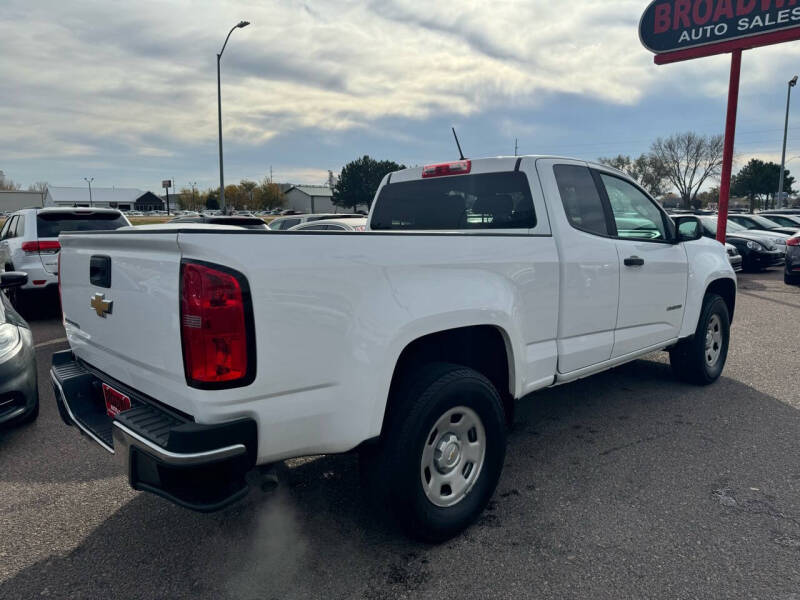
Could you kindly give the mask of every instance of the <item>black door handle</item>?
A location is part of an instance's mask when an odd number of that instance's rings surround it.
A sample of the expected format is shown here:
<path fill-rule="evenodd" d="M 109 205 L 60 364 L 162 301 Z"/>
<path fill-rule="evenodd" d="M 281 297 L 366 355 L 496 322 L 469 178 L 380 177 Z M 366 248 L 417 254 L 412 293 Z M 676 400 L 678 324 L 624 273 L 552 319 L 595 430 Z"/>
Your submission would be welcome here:
<path fill-rule="evenodd" d="M 645 262 L 644 259 L 637 256 L 633 256 L 628 258 L 624 259 L 625 266 L 643 266 Z"/>

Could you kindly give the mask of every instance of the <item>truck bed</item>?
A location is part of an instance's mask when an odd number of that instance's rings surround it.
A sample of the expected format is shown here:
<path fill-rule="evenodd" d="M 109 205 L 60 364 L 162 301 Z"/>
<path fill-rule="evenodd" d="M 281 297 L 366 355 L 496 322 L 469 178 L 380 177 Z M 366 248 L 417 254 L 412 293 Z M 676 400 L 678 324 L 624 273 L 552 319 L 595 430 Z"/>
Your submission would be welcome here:
<path fill-rule="evenodd" d="M 514 355 L 517 385 L 509 391 L 518 397 L 545 373 L 554 374 L 558 295 L 558 260 L 552 237 L 543 236 L 448 233 L 414 234 L 404 233 L 272 232 L 177 228 L 63 235 L 61 260 L 63 305 L 67 335 L 75 356 L 93 368 L 206 424 L 246 416 L 271 424 L 259 441 L 259 459 L 272 460 L 316 452 L 345 451 L 379 432 L 383 415 L 375 398 L 386 396 L 396 361 L 405 345 L 430 329 L 432 319 L 438 328 L 491 323 L 502 329 L 510 346 L 521 350 Z M 210 391 L 188 387 L 183 370 L 179 316 L 179 275 L 181 260 L 207 261 L 234 269 L 246 276 L 252 294 L 257 360 L 255 381 L 245 388 Z M 111 287 L 105 289 L 89 283 L 91 256 L 107 256 L 111 262 Z M 113 302 L 112 312 L 101 318 L 89 304 L 96 293 Z"/>

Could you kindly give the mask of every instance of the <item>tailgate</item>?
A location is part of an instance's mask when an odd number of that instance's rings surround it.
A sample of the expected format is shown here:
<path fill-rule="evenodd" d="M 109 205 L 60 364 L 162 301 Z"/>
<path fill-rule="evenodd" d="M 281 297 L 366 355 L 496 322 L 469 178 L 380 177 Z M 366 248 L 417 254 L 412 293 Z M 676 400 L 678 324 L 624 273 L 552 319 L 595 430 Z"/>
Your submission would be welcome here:
<path fill-rule="evenodd" d="M 75 355 L 96 369 L 143 393 L 162 400 L 181 410 L 188 411 L 179 397 L 185 388 L 179 320 L 179 287 L 180 251 L 175 233 L 157 233 L 121 232 L 96 234 L 67 234 L 61 236 L 61 283 L 62 305 L 68 339 Z M 95 273 L 94 284 L 90 278 L 93 264 Z M 101 281 L 107 270 L 108 281 Z"/>

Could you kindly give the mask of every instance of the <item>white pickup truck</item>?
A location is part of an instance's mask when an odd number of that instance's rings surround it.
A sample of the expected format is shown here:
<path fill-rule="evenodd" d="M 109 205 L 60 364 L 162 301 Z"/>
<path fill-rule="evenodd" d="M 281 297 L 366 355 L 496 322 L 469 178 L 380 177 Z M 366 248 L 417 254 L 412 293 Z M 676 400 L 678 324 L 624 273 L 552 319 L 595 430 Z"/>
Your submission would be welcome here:
<path fill-rule="evenodd" d="M 658 350 L 667 350 L 678 377 L 705 385 L 718 379 L 726 361 L 737 283 L 722 244 L 704 237 L 696 217 L 671 218 L 629 178 L 608 167 L 567 159 L 528 156 L 459 161 L 393 172 L 379 186 L 365 233 L 267 231 L 174 225 L 61 235 L 60 286 L 66 331 L 71 349 L 54 355 L 51 374 L 61 415 L 121 461 L 132 485 L 197 510 L 216 510 L 246 494 L 245 472 L 291 457 L 358 450 L 375 492 L 413 536 L 442 541 L 466 527 L 486 506 L 500 477 L 514 401 L 540 389 L 583 378 Z"/>

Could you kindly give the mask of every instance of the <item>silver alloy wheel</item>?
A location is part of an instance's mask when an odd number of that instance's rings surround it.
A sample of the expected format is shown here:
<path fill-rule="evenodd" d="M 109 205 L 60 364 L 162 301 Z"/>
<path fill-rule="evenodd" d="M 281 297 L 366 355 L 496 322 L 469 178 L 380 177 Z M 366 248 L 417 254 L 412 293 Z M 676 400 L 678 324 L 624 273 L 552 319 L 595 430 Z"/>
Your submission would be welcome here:
<path fill-rule="evenodd" d="M 721 321 L 718 315 L 714 314 L 709 320 L 707 330 L 705 342 L 705 357 L 707 365 L 711 367 L 716 365 L 721 355 L 723 340 Z"/>
<path fill-rule="evenodd" d="M 478 414 L 469 407 L 459 406 L 446 411 L 436 422 L 427 436 L 422 454 L 420 475 L 423 488 L 428 499 L 435 505 L 441 507 L 452 507 L 468 495 L 478 478 L 484 462 L 486 450 L 486 436 L 484 427 Z"/>

